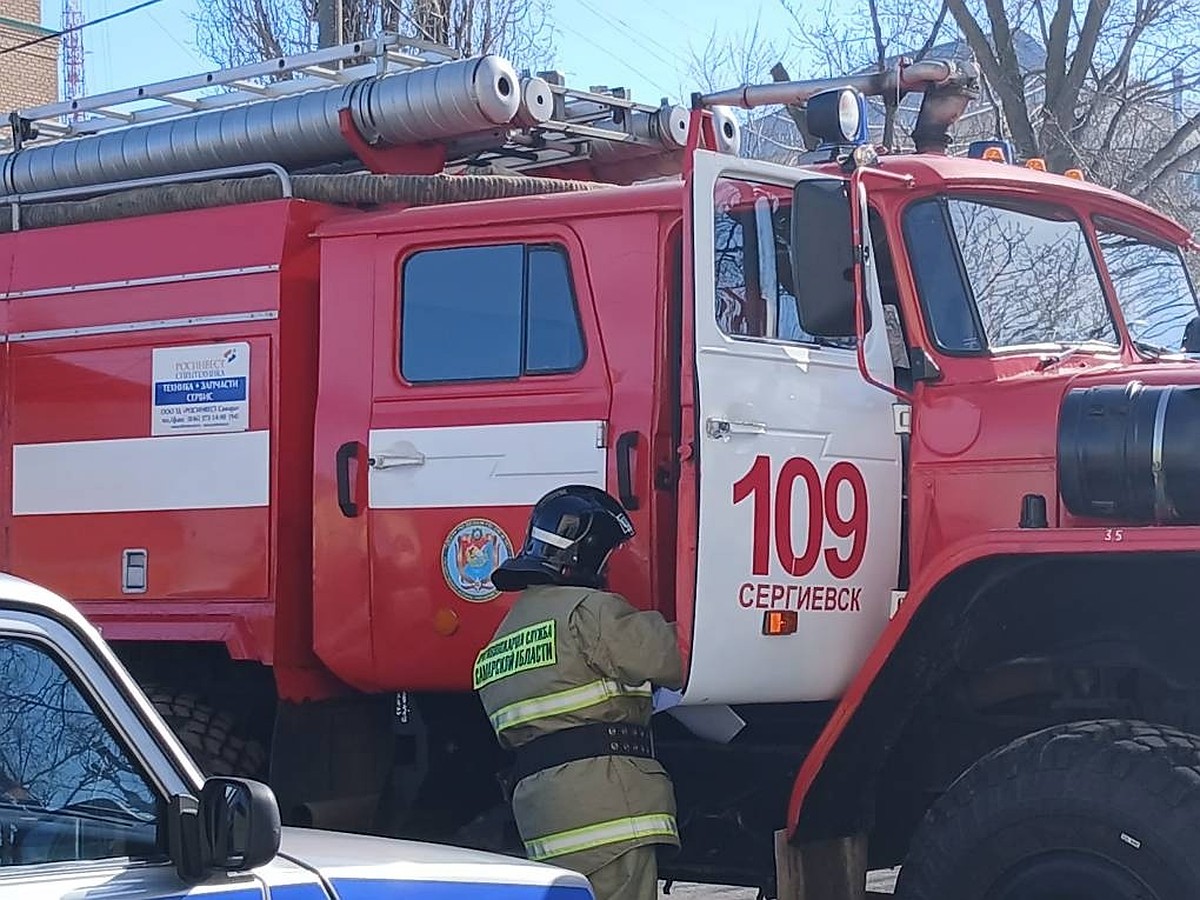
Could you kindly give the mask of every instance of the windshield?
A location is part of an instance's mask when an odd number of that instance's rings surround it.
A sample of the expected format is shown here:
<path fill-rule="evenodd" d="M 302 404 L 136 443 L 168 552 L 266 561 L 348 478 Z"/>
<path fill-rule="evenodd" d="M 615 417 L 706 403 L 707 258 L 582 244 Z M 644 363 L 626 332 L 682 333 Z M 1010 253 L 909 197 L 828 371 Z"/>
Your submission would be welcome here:
<path fill-rule="evenodd" d="M 1186 326 L 1200 313 L 1195 293 L 1178 249 L 1153 243 L 1124 232 L 1115 222 L 1097 222 L 1097 238 L 1120 306 L 1132 339 L 1146 349 L 1174 352 L 1183 350 Z"/>
<path fill-rule="evenodd" d="M 950 353 L 973 354 L 1034 345 L 1074 345 L 1099 342 L 1116 348 L 1118 340 L 1099 274 L 1082 226 L 1069 211 L 1040 206 L 1019 209 L 980 200 L 952 197 L 939 197 L 915 202 L 904 213 L 903 227 L 920 298 L 938 345 Z"/>

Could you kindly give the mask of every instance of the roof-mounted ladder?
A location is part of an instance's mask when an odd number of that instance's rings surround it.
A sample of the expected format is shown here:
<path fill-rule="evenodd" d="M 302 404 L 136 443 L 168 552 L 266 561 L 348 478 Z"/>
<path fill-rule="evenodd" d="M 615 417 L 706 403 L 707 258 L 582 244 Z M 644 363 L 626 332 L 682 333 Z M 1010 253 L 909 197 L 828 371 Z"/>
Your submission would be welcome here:
<path fill-rule="evenodd" d="M 411 70 L 463 58 L 451 48 L 385 31 L 376 37 L 301 54 L 18 110 L 9 115 L 10 131 L 0 137 L 0 153 L 98 134 L 108 131 L 350 83 L 357 80 Z M 522 89 L 533 83 L 551 92 L 553 104 L 543 115 L 532 118 L 519 114 L 512 122 L 486 133 L 456 136 L 445 140 L 447 166 L 496 162 L 515 170 L 532 170 L 615 152 L 630 154 L 682 150 L 686 143 L 688 120 L 686 109 L 663 100 L 659 106 L 634 102 L 625 90 L 580 90 L 568 87 L 559 72 L 521 74 Z"/>

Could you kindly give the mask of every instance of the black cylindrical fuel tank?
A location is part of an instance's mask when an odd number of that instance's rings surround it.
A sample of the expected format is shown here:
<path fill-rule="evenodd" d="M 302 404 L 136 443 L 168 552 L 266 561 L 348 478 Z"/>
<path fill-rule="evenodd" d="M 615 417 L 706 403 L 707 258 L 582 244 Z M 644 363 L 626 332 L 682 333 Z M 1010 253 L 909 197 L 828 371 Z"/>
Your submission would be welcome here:
<path fill-rule="evenodd" d="M 1200 386 L 1149 386 L 1136 382 L 1123 385 L 1109 385 L 1072 389 L 1065 395 L 1059 414 L 1057 456 L 1059 490 L 1066 508 L 1075 516 L 1125 520 L 1134 523 L 1163 523 L 1188 524 L 1200 522 Z"/>

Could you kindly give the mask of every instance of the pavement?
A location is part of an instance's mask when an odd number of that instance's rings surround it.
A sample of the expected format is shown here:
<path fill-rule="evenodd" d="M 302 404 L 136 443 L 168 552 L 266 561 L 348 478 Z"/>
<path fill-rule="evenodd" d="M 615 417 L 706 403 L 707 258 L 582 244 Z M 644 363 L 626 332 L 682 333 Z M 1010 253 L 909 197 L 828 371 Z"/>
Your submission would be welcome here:
<path fill-rule="evenodd" d="M 659 897 L 668 900 L 757 900 L 757 890 L 752 888 L 717 885 L 705 885 L 678 883 L 673 884 L 669 894 L 665 893 L 664 885 L 660 883 Z M 868 891 L 880 895 L 892 895 L 899 868 L 892 870 L 882 870 L 869 872 L 867 882 Z"/>

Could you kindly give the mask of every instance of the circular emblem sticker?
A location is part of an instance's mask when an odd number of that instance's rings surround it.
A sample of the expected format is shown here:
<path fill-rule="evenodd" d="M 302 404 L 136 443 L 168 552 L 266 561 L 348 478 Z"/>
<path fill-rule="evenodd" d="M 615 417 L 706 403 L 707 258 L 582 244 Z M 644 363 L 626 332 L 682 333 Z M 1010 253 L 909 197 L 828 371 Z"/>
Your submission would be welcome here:
<path fill-rule="evenodd" d="M 482 603 L 495 598 L 499 593 L 490 580 L 491 574 L 499 565 L 512 556 L 513 548 L 505 532 L 497 525 L 489 520 L 476 518 L 459 523 L 447 536 L 442 553 L 442 569 L 447 583 L 458 596 L 469 602 Z"/>

